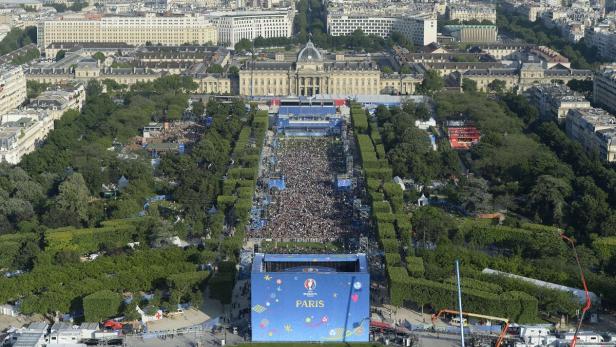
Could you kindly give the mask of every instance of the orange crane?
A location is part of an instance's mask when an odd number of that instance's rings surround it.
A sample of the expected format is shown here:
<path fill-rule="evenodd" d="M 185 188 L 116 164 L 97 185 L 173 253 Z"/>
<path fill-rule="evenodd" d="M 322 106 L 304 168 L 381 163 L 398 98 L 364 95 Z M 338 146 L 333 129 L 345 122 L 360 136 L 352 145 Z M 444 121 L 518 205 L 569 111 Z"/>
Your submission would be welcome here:
<path fill-rule="evenodd" d="M 506 335 L 507 330 L 509 326 L 509 319 L 505 318 L 498 317 L 479 314 L 464 312 L 462 312 L 462 315 L 472 317 L 484 319 L 492 321 L 498 321 L 503 322 L 502 330 L 497 340 L 495 347 L 500 347 Z M 455 310 L 446 309 L 442 309 L 436 313 L 432 315 L 432 322 L 434 325 L 436 321 L 443 313 L 447 313 L 456 315 L 460 313 L 459 311 Z M 460 324 L 464 324 L 461 321 Z"/>

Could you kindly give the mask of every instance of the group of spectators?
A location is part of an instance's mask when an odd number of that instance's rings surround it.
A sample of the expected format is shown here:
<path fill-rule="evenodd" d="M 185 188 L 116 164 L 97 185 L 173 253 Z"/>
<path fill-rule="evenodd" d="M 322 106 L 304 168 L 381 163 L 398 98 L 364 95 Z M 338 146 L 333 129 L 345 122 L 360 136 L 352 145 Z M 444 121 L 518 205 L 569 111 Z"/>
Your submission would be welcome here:
<path fill-rule="evenodd" d="M 329 242 L 337 240 L 343 235 L 350 231 L 350 227 L 352 215 L 352 204 L 344 195 L 335 191 L 333 184 L 333 174 L 327 150 L 332 146 L 331 138 L 315 138 L 313 139 L 289 139 L 281 141 L 277 153 L 276 171 L 284 177 L 286 188 L 279 191 L 275 188 L 270 192 L 272 198 L 268 212 L 268 220 L 265 228 L 257 231 L 255 236 L 275 239 L 281 241 L 310 242 Z"/>

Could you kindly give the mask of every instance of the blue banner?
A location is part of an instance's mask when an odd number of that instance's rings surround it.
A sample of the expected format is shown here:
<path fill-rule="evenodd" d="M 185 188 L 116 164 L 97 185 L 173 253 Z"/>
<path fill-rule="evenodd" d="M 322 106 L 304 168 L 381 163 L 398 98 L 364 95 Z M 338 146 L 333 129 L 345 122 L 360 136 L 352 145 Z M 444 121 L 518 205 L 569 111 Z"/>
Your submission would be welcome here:
<path fill-rule="evenodd" d="M 320 272 L 318 268 L 304 268 L 302 272 L 253 272 L 251 284 L 252 296 L 252 341 L 304 341 L 327 342 L 367 342 L 369 338 L 369 315 L 370 291 L 369 274 L 365 272 Z"/>

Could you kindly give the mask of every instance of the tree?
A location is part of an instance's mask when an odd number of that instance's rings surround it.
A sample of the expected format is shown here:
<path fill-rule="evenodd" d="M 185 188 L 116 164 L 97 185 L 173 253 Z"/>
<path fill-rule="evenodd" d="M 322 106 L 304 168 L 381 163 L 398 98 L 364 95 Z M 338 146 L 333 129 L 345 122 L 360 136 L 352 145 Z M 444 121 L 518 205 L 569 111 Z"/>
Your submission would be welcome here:
<path fill-rule="evenodd" d="M 177 236 L 173 229 L 173 226 L 169 222 L 165 220 L 159 219 L 158 222 L 153 225 L 148 235 L 148 240 L 149 238 L 151 244 L 155 246 L 159 246 L 167 243 L 170 237 Z"/>
<path fill-rule="evenodd" d="M 66 180 L 59 185 L 59 193 L 55 201 L 55 208 L 77 218 L 81 221 L 87 221 L 87 216 L 88 204 L 90 196 L 87 186 L 83 177 L 80 173 L 74 173 L 66 178 Z"/>
<path fill-rule="evenodd" d="M 375 114 L 378 124 L 382 126 L 385 123 L 390 121 L 391 117 L 391 113 L 388 107 L 383 105 L 378 105 L 375 111 Z"/>
<path fill-rule="evenodd" d="M 58 252 L 57 252 L 54 257 L 54 262 L 59 265 L 67 265 L 73 263 L 78 263 L 80 260 L 80 254 L 73 250 L 62 250 Z"/>
<path fill-rule="evenodd" d="M 394 45 L 397 45 L 407 49 L 411 51 L 414 49 L 413 43 L 403 34 L 395 31 L 390 33 L 390 39 Z M 391 43 L 390 46 L 394 46 Z"/>
<path fill-rule="evenodd" d="M 37 245 L 34 240 L 27 240 L 22 243 L 20 247 L 16 257 L 14 258 L 13 265 L 14 268 L 28 271 L 34 267 L 34 261 L 39 253 L 40 253 L 40 249 Z"/>
<path fill-rule="evenodd" d="M 126 85 L 118 83 L 118 82 L 112 79 L 104 79 L 102 82 L 103 86 L 104 84 L 108 93 L 114 91 L 120 90 L 126 87 Z"/>
<path fill-rule="evenodd" d="M 239 69 L 237 66 L 233 65 L 229 67 L 228 71 L 229 77 L 235 78 L 239 78 Z"/>
<path fill-rule="evenodd" d="M 126 321 L 135 321 L 140 319 L 140 315 L 137 311 L 136 308 L 139 303 L 137 299 L 137 297 L 133 297 L 132 301 L 130 303 L 123 305 L 122 312 L 123 316 L 124 316 Z"/>
<path fill-rule="evenodd" d="M 48 87 L 52 85 L 48 83 L 41 83 L 33 80 L 29 80 L 26 82 L 27 88 L 27 97 L 30 99 L 35 98 L 48 88 Z"/>
<path fill-rule="evenodd" d="M 389 66 L 383 66 L 381 69 L 381 71 L 385 74 L 389 74 L 393 73 L 393 69 Z"/>
<path fill-rule="evenodd" d="M 477 91 L 477 85 L 476 81 L 466 78 L 465 77 L 462 81 L 462 88 L 465 93 L 476 93 Z"/>
<path fill-rule="evenodd" d="M 220 73 L 224 72 L 224 68 L 219 64 L 213 64 L 207 68 L 206 72 L 211 73 Z"/>
<path fill-rule="evenodd" d="M 192 111 L 194 115 L 199 116 L 203 115 L 205 112 L 205 108 L 202 102 L 200 101 L 196 101 L 192 103 Z"/>
<path fill-rule="evenodd" d="M 493 197 L 489 190 L 489 183 L 484 179 L 480 177 L 469 176 L 461 182 L 459 190 L 460 202 L 467 212 L 472 213 L 484 213 L 493 211 Z"/>
<path fill-rule="evenodd" d="M 56 55 L 55 57 L 55 61 L 59 61 L 63 59 L 65 57 L 66 53 L 64 50 L 59 50 Z"/>
<path fill-rule="evenodd" d="M 37 34 L 36 33 L 36 27 L 28 27 L 24 30 L 14 27 L 7 34 L 0 42 L 0 55 L 3 55 L 36 41 Z"/>
<path fill-rule="evenodd" d="M 86 94 L 88 97 L 101 95 L 102 91 L 102 87 L 100 82 L 96 80 L 93 79 L 88 82 L 86 89 Z"/>
<path fill-rule="evenodd" d="M 430 95 L 443 89 L 444 85 L 444 81 L 437 71 L 433 70 L 430 70 L 425 73 L 424 78 L 420 86 L 420 89 L 422 92 Z"/>
<path fill-rule="evenodd" d="M 99 51 L 92 55 L 92 58 L 96 59 L 97 61 L 101 62 L 105 61 L 106 57 L 105 56 L 102 52 Z"/>
<path fill-rule="evenodd" d="M 607 202 L 607 194 L 596 185 L 591 177 L 585 176 L 583 177 L 576 177 L 573 182 L 574 187 L 573 191 L 574 198 L 571 203 L 570 221 L 571 225 L 575 227 L 577 239 L 581 239 L 590 240 L 590 233 L 602 233 L 602 228 L 610 218 L 610 208 Z"/>
<path fill-rule="evenodd" d="M 415 229 L 416 239 L 419 239 L 423 241 L 425 246 L 427 242 L 436 242 L 442 238 L 447 237 L 449 231 L 453 229 L 455 225 L 452 217 L 447 214 L 438 208 L 430 206 L 419 207 L 413 214 L 412 219 L 412 224 Z"/>
<path fill-rule="evenodd" d="M 488 86 L 489 91 L 494 92 L 498 94 L 502 94 L 506 89 L 506 82 L 502 80 L 496 79 L 495 80 L 489 83 Z"/>
<path fill-rule="evenodd" d="M 572 189 L 568 182 L 550 175 L 543 175 L 538 177 L 534 186 L 529 194 L 528 199 L 531 215 L 534 215 L 536 219 L 544 224 L 553 225 L 561 223 L 564 216 L 566 204 L 566 199 L 570 194 Z"/>
<path fill-rule="evenodd" d="M 590 95 L 593 91 L 593 81 L 591 80 L 583 80 L 571 79 L 567 84 L 568 87 L 574 91 L 582 93 L 586 95 Z"/>
<path fill-rule="evenodd" d="M 98 322 L 114 316 L 118 314 L 121 306 L 122 300 L 120 295 L 109 290 L 102 290 L 91 294 L 83 298 L 83 304 L 84 314 L 86 321 L 94 322 Z"/>
<path fill-rule="evenodd" d="M 11 63 L 15 65 L 20 65 L 25 64 L 31 61 L 40 57 L 40 53 L 38 49 L 34 48 L 26 51 L 26 53 L 23 53 L 16 56 L 11 60 Z"/>
<path fill-rule="evenodd" d="M 511 93 L 509 93 L 500 99 L 504 101 L 508 108 L 517 115 L 527 124 L 534 122 L 539 116 L 539 112 L 536 107 L 532 106 L 524 96 Z"/>
<path fill-rule="evenodd" d="M 244 51 L 251 51 L 252 49 L 252 42 L 249 40 L 245 38 L 242 39 L 236 43 L 234 47 L 235 51 L 239 52 Z"/>
<path fill-rule="evenodd" d="M 400 74 L 411 74 L 412 72 L 412 71 L 411 67 L 407 65 L 403 65 L 400 69 Z"/>

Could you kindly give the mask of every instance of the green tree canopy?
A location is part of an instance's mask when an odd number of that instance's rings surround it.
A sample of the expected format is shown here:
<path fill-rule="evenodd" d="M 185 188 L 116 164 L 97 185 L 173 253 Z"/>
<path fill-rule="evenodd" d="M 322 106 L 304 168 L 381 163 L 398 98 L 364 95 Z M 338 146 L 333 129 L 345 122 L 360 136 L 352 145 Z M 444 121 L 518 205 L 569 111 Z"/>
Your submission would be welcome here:
<path fill-rule="evenodd" d="M 566 199 L 571 193 L 572 189 L 568 182 L 560 178 L 548 175 L 543 175 L 538 177 L 536 182 L 529 195 L 528 199 L 531 212 L 537 220 L 545 224 L 552 225 L 561 223 L 564 216 L 566 205 Z"/>
<path fill-rule="evenodd" d="M 87 211 L 90 194 L 84 179 L 81 173 L 74 173 L 67 177 L 65 181 L 61 183 L 58 189 L 59 191 L 58 195 L 56 198 L 54 207 L 59 211 L 62 211 L 68 215 L 72 216 L 79 221 L 83 221 L 87 220 Z"/>
<path fill-rule="evenodd" d="M 432 95 L 432 94 L 441 90 L 444 88 L 444 81 L 437 71 L 433 70 L 429 70 L 424 74 L 424 78 L 420 86 L 420 91 L 427 94 Z"/>
<path fill-rule="evenodd" d="M 56 53 L 55 60 L 55 61 L 59 61 L 63 59 L 65 57 L 66 53 L 64 50 L 60 50 Z"/>
<path fill-rule="evenodd" d="M 446 238 L 448 236 L 448 232 L 454 228 L 455 224 L 453 219 L 447 214 L 438 208 L 430 206 L 424 206 L 426 207 L 421 207 L 414 212 L 412 218 L 412 224 L 416 233 L 415 235 L 416 239 L 426 242 L 436 242 L 442 238 Z"/>
<path fill-rule="evenodd" d="M 92 57 L 93 58 L 99 61 L 99 62 L 103 62 L 106 58 L 104 54 L 100 51 L 93 54 Z"/>
<path fill-rule="evenodd" d="M 477 85 L 476 81 L 466 78 L 465 77 L 462 81 L 462 88 L 465 93 L 473 93 L 477 92 Z"/>

